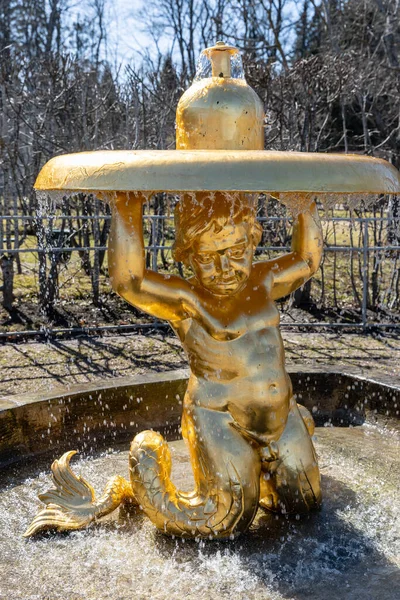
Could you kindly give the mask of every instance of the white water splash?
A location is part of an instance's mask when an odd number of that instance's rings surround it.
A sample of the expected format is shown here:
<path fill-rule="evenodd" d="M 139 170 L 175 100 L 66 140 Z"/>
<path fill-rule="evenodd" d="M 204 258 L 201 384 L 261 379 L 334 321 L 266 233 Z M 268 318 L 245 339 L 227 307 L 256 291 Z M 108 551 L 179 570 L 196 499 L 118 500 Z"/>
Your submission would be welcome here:
<path fill-rule="evenodd" d="M 196 73 L 194 78 L 194 82 L 197 82 L 205 78 L 212 78 L 212 66 L 208 50 L 204 50 L 199 56 L 196 68 Z M 230 59 L 231 69 L 231 78 L 236 79 L 240 79 L 245 80 L 245 75 L 244 71 L 242 57 L 238 51 L 231 55 Z"/>
<path fill-rule="evenodd" d="M 275 194 L 271 194 L 271 192 L 263 192 L 267 198 L 271 195 L 288 208 L 295 218 L 301 213 L 307 211 L 312 201 L 315 201 L 322 205 L 323 209 L 327 211 L 341 205 L 348 209 L 351 213 L 356 209 L 361 207 L 366 209 L 372 206 L 379 199 L 383 196 L 375 193 L 370 194 L 366 193 L 337 193 L 315 192 L 282 192 Z"/>
<path fill-rule="evenodd" d="M 310 589 L 316 599 L 349 600 L 355 598 L 396 598 L 396 553 L 399 541 L 396 525 L 398 498 L 395 478 L 397 472 L 389 459 L 398 449 L 396 439 L 365 427 L 359 428 L 317 429 L 317 446 L 323 478 L 324 504 L 321 511 L 301 520 L 277 518 L 260 513 L 250 532 L 233 542 L 200 542 L 173 540 L 156 532 L 154 526 L 143 516 L 124 517 L 116 512 L 108 520 L 85 531 L 72 532 L 68 535 L 51 535 L 35 540 L 24 540 L 21 535 L 38 506 L 36 495 L 49 485 L 48 474 L 24 480 L 19 477 L 0 493 L 0 540 L 3 552 L 2 589 L 15 600 L 34 600 L 46 597 L 56 600 L 78 600 L 84 596 L 86 600 L 118 600 L 131 598 L 225 600 L 232 598 L 251 600 L 277 600 L 309 597 Z M 128 477 L 128 452 L 104 455 L 90 460 L 77 459 L 74 467 L 100 492 L 109 478 L 117 473 Z M 187 472 L 191 470 L 184 442 L 172 443 L 174 478 L 177 485 L 188 489 Z"/>

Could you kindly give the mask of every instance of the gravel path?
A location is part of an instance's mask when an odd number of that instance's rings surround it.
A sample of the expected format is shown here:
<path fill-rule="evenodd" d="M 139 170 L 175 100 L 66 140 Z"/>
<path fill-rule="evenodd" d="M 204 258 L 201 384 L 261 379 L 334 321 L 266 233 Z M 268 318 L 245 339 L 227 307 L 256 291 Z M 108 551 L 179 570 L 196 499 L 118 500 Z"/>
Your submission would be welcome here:
<path fill-rule="evenodd" d="M 173 336 L 156 332 L 147 336 L 135 334 L 101 337 L 83 337 L 78 339 L 53 341 L 49 343 L 38 342 L 7 344 L 0 347 L 0 397 L 42 391 L 49 391 L 65 385 L 151 372 L 157 372 L 186 367 L 187 362 L 179 341 Z M 354 374 L 360 374 L 380 380 L 400 384 L 400 336 L 351 334 L 296 332 L 282 331 L 286 350 L 287 364 L 316 369 L 335 369 Z"/>

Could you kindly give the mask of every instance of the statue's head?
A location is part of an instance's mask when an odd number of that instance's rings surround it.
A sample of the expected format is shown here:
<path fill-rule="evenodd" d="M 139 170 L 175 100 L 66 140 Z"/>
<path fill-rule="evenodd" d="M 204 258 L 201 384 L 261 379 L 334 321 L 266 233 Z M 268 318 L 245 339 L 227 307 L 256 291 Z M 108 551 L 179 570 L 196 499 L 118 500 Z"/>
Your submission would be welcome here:
<path fill-rule="evenodd" d="M 214 294 L 223 296 L 238 293 L 245 285 L 251 272 L 254 250 L 261 238 L 262 230 L 256 219 L 256 214 L 252 203 L 242 194 L 236 194 L 230 197 L 219 192 L 208 196 L 201 194 L 191 197 L 186 195 L 177 206 L 175 213 L 176 241 L 174 245 L 174 258 L 192 268 L 196 278 L 201 285 Z"/>

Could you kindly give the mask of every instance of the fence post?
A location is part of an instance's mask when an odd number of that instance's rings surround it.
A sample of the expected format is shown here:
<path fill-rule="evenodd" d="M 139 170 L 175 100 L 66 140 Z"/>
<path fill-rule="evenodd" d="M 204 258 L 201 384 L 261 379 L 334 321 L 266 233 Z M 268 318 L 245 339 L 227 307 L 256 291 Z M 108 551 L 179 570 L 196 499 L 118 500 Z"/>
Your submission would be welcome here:
<path fill-rule="evenodd" d="M 156 272 L 157 272 L 158 269 L 157 264 L 157 229 L 156 218 L 154 215 L 150 215 L 151 221 L 152 243 L 152 270 Z"/>
<path fill-rule="evenodd" d="M 13 306 L 14 295 L 13 294 L 14 272 L 14 255 L 10 254 L 8 255 L 4 253 L 0 255 L 0 263 L 1 271 L 3 278 L 3 284 L 1 288 L 3 293 L 3 300 L 2 305 L 6 310 L 11 311 Z"/>
<path fill-rule="evenodd" d="M 362 272 L 363 276 L 363 285 L 362 308 L 362 324 L 364 332 L 367 328 L 368 323 L 367 320 L 367 313 L 368 291 L 368 219 L 363 219 L 363 268 Z"/>

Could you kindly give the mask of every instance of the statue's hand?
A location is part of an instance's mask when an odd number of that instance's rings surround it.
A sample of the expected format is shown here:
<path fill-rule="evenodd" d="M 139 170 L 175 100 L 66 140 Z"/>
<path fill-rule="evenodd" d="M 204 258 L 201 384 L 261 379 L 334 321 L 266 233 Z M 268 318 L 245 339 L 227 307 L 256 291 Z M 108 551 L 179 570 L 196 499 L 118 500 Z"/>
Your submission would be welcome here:
<path fill-rule="evenodd" d="M 131 220 L 132 215 L 136 208 L 142 214 L 142 206 L 147 199 L 139 192 L 117 192 L 107 199 L 114 215 L 118 215 L 125 220 L 127 219 Z"/>

